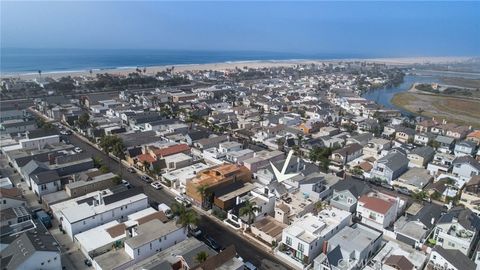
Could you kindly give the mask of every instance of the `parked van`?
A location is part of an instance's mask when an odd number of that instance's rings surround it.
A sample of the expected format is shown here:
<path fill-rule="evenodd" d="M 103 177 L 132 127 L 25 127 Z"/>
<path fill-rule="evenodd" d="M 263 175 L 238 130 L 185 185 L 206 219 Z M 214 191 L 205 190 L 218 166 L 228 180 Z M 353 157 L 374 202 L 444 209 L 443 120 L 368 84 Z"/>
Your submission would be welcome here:
<path fill-rule="evenodd" d="M 170 207 L 163 203 L 158 205 L 158 209 L 159 211 L 163 211 L 168 218 L 172 218 L 173 216 L 173 212 L 172 212 Z"/>
<path fill-rule="evenodd" d="M 42 210 L 37 212 L 36 215 L 39 221 L 43 223 L 46 228 L 51 228 L 52 226 L 51 218 L 50 217 L 46 212 Z"/>

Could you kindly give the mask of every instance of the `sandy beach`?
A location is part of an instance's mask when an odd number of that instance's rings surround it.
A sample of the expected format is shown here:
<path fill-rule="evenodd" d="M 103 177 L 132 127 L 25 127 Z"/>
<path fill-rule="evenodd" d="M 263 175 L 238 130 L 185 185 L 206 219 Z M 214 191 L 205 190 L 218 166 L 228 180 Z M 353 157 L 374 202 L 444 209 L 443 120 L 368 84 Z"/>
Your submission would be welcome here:
<path fill-rule="evenodd" d="M 241 61 L 217 63 L 180 65 L 173 65 L 175 72 L 211 70 L 223 71 L 236 69 L 236 67 L 241 68 L 246 66 L 249 68 L 267 68 L 284 66 L 286 67 L 305 64 L 316 64 L 336 62 L 342 62 L 363 61 L 387 64 L 392 65 L 405 65 L 431 63 L 451 63 L 465 61 L 472 57 L 410 57 L 408 58 L 383 58 L 361 59 L 341 59 L 319 60 L 307 60 L 307 59 L 259 61 Z M 46 71 L 42 72 L 42 76 L 46 77 L 57 78 L 68 76 L 90 76 L 89 70 L 83 70 L 81 71 L 54 71 L 50 72 Z M 92 70 L 92 76 L 101 73 L 106 73 L 118 75 L 126 75 L 135 71 L 135 67 L 130 68 L 102 69 L 96 69 Z M 38 73 L 19 73 L 0 74 L 0 78 L 6 78 L 13 77 L 29 80 L 39 77 Z M 155 66 L 147 67 L 146 75 L 152 75 L 172 67 L 172 65 L 166 66 Z"/>

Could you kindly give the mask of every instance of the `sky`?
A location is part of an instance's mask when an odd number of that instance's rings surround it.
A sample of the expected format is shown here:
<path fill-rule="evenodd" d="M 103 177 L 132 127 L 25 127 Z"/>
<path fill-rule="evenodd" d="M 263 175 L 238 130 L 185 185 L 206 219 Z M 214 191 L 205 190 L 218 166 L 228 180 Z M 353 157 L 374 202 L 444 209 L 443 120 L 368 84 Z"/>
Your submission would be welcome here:
<path fill-rule="evenodd" d="M 21 2 L 1 1 L 0 5 L 1 13 L 1 48 L 68 48 L 91 49 L 150 49 L 226 51 L 260 51 L 314 54 L 332 54 L 345 53 L 361 55 L 396 56 L 429 56 L 480 55 L 480 2 L 281 2 L 205 2 L 103 1 Z"/>

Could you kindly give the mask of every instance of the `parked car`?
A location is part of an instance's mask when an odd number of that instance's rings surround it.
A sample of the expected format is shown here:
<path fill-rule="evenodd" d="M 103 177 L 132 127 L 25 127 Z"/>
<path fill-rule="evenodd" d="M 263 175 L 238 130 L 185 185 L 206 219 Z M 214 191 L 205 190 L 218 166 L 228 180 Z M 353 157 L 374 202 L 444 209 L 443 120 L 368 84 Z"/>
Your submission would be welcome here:
<path fill-rule="evenodd" d="M 154 182 L 153 183 L 152 181 L 151 186 L 157 190 L 162 189 L 163 187 L 160 182 L 161 181 L 156 181 Z"/>
<path fill-rule="evenodd" d="M 129 189 L 131 188 L 131 186 L 129 182 L 123 179 L 122 178 L 121 182 L 123 185 Z"/>
<path fill-rule="evenodd" d="M 84 151 L 79 147 L 75 147 L 74 150 L 76 153 L 80 153 Z"/>
<path fill-rule="evenodd" d="M 244 270 L 257 270 L 257 267 L 252 264 L 252 263 L 248 261 L 244 263 Z"/>
<path fill-rule="evenodd" d="M 173 218 L 173 212 L 172 212 L 170 207 L 163 203 L 161 204 L 159 204 L 157 208 L 158 208 L 158 211 L 163 211 L 168 218 Z"/>
<path fill-rule="evenodd" d="M 195 225 L 191 225 L 190 227 L 189 225 L 189 234 L 195 237 L 198 237 L 202 235 L 202 233 L 201 229 L 200 229 L 196 226 Z"/>
<path fill-rule="evenodd" d="M 92 263 L 89 259 L 85 259 L 84 262 L 85 265 L 89 267 L 93 266 L 92 265 Z"/>
<path fill-rule="evenodd" d="M 409 190 L 405 188 L 397 188 L 396 191 L 401 194 L 405 195 L 410 196 L 411 194 L 410 190 Z"/>
<path fill-rule="evenodd" d="M 205 243 L 210 247 L 216 251 L 218 252 L 221 251 L 221 248 L 219 244 L 210 236 L 206 235 L 204 239 L 205 239 Z"/>
<path fill-rule="evenodd" d="M 383 182 L 382 181 L 381 186 L 387 189 L 394 190 L 394 187 L 391 185 L 385 182 Z"/>
<path fill-rule="evenodd" d="M 183 197 L 179 196 L 176 196 L 175 199 L 177 202 L 185 206 L 186 207 L 190 207 L 191 205 L 191 203 Z"/>
<path fill-rule="evenodd" d="M 149 177 L 145 175 L 142 175 L 141 178 L 141 180 L 146 181 L 144 182 L 151 183 L 152 181 L 153 180 Z"/>
<path fill-rule="evenodd" d="M 134 168 L 130 167 L 126 170 L 131 173 L 136 173 L 136 170 Z"/>

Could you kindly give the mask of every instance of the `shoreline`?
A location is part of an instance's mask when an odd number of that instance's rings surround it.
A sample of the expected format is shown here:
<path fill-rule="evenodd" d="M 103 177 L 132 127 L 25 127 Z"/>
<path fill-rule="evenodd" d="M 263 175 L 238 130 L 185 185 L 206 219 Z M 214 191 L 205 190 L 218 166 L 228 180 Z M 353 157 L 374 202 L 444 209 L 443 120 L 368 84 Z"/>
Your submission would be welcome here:
<path fill-rule="evenodd" d="M 338 62 L 343 62 L 364 61 L 368 62 L 402 66 L 406 65 L 432 63 L 450 63 L 464 61 L 473 57 L 406 57 L 404 58 L 370 58 L 362 59 L 358 58 L 344 59 L 301 59 L 279 60 L 251 60 L 229 61 L 213 63 L 168 65 L 146 66 L 146 75 L 153 75 L 159 72 L 164 71 L 168 68 L 175 67 L 175 71 L 179 72 L 192 71 L 212 70 L 221 71 L 232 70 L 236 67 L 262 68 L 283 67 L 281 66 L 289 67 L 301 64 L 316 64 Z M 125 67 L 105 68 L 99 68 L 72 70 L 42 71 L 42 76 L 46 77 L 57 78 L 68 76 L 90 76 L 90 69 L 93 75 L 107 73 L 117 75 L 128 75 L 128 73 L 135 72 L 137 67 L 123 66 Z M 39 73 L 31 71 L 23 72 L 10 72 L 0 73 L 0 79 L 9 78 L 32 79 L 39 77 Z M 139 68 L 143 70 L 143 67 L 138 67 Z"/>

